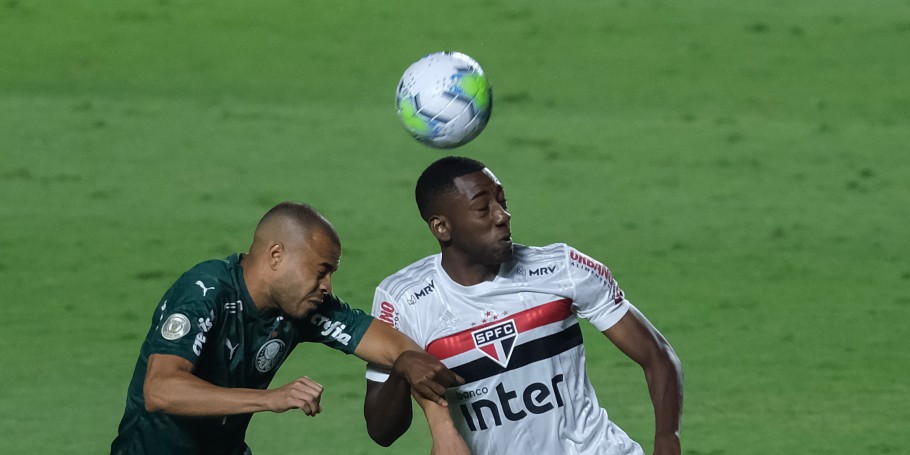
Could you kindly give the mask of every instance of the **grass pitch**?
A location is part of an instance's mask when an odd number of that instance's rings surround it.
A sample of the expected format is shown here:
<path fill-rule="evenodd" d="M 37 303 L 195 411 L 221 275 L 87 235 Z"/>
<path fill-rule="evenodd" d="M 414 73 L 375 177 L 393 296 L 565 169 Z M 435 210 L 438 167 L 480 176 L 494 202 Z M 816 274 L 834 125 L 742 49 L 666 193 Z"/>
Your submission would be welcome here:
<path fill-rule="evenodd" d="M 247 249 L 256 220 L 273 204 L 286 199 L 310 201 L 334 222 L 345 244 L 335 290 L 358 307 L 369 308 L 373 286 L 385 276 L 436 249 L 411 202 L 414 179 L 439 154 L 408 139 L 393 113 L 393 91 L 400 73 L 419 56 L 438 50 L 461 50 L 478 60 L 493 80 L 495 105 L 491 123 L 477 140 L 456 152 L 487 161 L 507 187 L 516 240 L 530 245 L 564 241 L 609 264 L 630 298 L 674 344 L 687 373 L 682 445 L 686 454 L 899 453 L 907 447 L 909 357 L 902 341 L 910 315 L 910 184 L 910 64 L 910 4 L 906 0 L 785 2 L 539 1 L 490 0 L 433 4 L 408 0 L 391 3 L 102 0 L 45 1 L 6 0 L 0 4 L 0 279 L 6 304 L 0 322 L 0 453 L 104 453 L 116 432 L 133 364 L 156 301 L 178 274 L 199 261 Z M 426 453 L 430 444 L 419 413 L 410 432 L 389 450 L 370 443 L 362 420 L 363 365 L 318 346 L 302 346 L 284 366 L 275 385 L 305 373 L 326 385 L 323 415 L 310 419 L 300 413 L 254 416 L 247 438 L 256 453 Z M 652 413 L 641 371 L 586 326 L 589 372 L 610 417 L 646 447 L 651 446 Z"/>

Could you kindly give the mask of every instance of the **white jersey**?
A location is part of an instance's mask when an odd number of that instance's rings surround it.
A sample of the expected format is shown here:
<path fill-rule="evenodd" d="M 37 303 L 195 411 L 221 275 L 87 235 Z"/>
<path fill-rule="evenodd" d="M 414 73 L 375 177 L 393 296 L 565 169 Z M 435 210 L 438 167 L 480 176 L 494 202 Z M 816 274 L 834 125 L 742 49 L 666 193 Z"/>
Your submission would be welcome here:
<path fill-rule="evenodd" d="M 376 289 L 372 314 L 403 332 L 465 379 L 465 385 L 448 389 L 446 394 L 452 419 L 474 454 L 507 454 L 514 453 L 547 454 L 622 455 L 643 454 L 642 449 L 611 421 L 598 401 L 586 373 L 584 345 L 577 317 L 586 319 L 602 332 L 616 323 L 631 307 L 607 267 L 563 243 L 542 247 L 515 246 L 512 260 L 502 266 L 495 280 L 468 287 L 457 284 L 443 271 L 439 254 L 422 259 L 384 280 Z M 384 382 L 389 374 L 371 367 L 366 374 L 369 380 Z"/>

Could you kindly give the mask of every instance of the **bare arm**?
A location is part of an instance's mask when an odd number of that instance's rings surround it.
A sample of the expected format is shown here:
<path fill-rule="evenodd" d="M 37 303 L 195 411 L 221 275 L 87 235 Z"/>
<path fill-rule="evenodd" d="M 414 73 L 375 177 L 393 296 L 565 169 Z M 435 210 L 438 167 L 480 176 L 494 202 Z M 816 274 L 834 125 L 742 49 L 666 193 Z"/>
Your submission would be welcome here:
<path fill-rule="evenodd" d="M 674 351 L 667 341 L 651 323 L 634 306 L 617 324 L 603 332 L 620 350 L 643 368 L 655 413 L 655 432 L 654 455 L 679 455 L 681 451 L 679 437 L 679 432 L 683 398 L 682 385 L 683 376 L 680 362 Z"/>
<path fill-rule="evenodd" d="M 431 455 L 471 455 L 466 443 L 457 430 L 447 408 L 439 406 L 432 402 L 415 395 L 415 399 L 423 410 L 430 429 L 432 441 Z"/>
<path fill-rule="evenodd" d="M 435 358 L 423 351 L 411 339 L 383 322 L 375 319 L 354 353 L 369 362 L 391 368 L 386 382 L 367 381 L 367 389 L 364 404 L 364 412 L 368 433 L 374 441 L 383 446 L 389 446 L 408 430 L 413 417 L 410 398 L 412 394 L 421 404 L 432 403 L 433 407 L 424 407 L 424 412 L 431 408 L 431 414 L 426 416 L 433 432 L 433 426 L 439 419 L 431 420 L 430 415 L 440 416 L 432 408 L 438 408 L 448 416 L 445 392 L 448 387 L 462 384 L 464 381 Z M 448 434 L 440 430 L 441 435 Z"/>
<path fill-rule="evenodd" d="M 389 379 L 384 383 L 367 380 L 367 396 L 365 402 L 364 411 L 369 433 L 372 439 L 386 448 L 405 433 L 412 421 L 412 412 L 408 383 L 391 375 Z M 471 455 L 467 446 L 455 427 L 447 408 L 414 394 L 414 397 L 423 410 L 429 426 L 433 443 L 430 455 L 457 454 Z"/>
<path fill-rule="evenodd" d="M 370 363 L 387 367 L 391 367 L 402 353 L 409 350 L 420 350 L 419 346 L 412 340 L 387 324 L 375 319 L 371 323 L 354 352 L 356 356 Z"/>
<path fill-rule="evenodd" d="M 378 444 L 384 447 L 388 447 L 408 430 L 412 421 L 413 416 L 411 402 L 410 385 L 404 380 L 390 375 L 389 379 L 385 382 L 379 382 L 367 380 L 367 385 L 364 406 L 364 416 L 366 421 L 368 434 Z M 446 409 L 439 406 L 435 406 L 441 409 Z"/>
<path fill-rule="evenodd" d="M 435 402 L 441 406 L 446 406 L 445 392 L 448 387 L 463 384 L 463 380 L 436 359 L 422 350 L 409 338 L 389 325 L 378 320 L 374 320 L 355 350 L 355 355 L 371 363 L 392 368 L 392 372 L 408 383 L 417 395 Z"/>
<path fill-rule="evenodd" d="M 162 412 L 170 414 L 189 416 L 217 416 L 266 411 L 281 412 L 296 408 L 303 410 L 307 415 L 314 416 L 322 410 L 319 403 L 323 387 L 305 376 L 277 389 L 263 390 L 239 388 L 227 388 L 214 385 L 192 374 L 194 364 L 183 358 L 175 355 L 153 354 L 149 359 L 144 384 L 144 396 L 146 409 L 150 412 Z"/>

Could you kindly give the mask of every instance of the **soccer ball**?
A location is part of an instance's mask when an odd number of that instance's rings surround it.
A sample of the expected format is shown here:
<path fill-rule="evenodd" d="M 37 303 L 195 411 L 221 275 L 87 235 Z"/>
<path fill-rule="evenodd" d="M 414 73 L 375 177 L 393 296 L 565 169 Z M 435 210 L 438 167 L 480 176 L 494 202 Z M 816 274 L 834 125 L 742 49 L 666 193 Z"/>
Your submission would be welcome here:
<path fill-rule="evenodd" d="M 399 81 L 396 96 L 397 114 L 405 127 L 418 142 L 437 148 L 454 148 L 465 144 L 479 135 L 488 122 L 492 109 L 492 90 L 489 81 L 478 63 L 466 54 L 455 52 L 437 52 L 423 57 L 409 67 Z"/>

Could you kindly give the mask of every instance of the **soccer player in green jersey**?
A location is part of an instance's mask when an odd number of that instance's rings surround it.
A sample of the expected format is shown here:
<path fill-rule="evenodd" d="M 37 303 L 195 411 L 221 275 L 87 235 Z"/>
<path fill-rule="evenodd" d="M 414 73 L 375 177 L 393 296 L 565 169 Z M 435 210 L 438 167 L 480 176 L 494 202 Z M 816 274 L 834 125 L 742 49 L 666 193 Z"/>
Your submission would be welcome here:
<path fill-rule="evenodd" d="M 125 411 L 111 454 L 251 454 L 243 439 L 253 413 L 264 411 L 281 412 L 298 408 L 312 417 L 320 412 L 321 385 L 305 376 L 279 388 L 267 389 L 278 368 L 299 342 L 318 342 L 374 364 L 387 366 L 400 379 L 408 382 L 422 406 L 431 401 L 445 405 L 444 390 L 463 380 L 391 327 L 352 307 L 332 294 L 332 275 L 338 268 L 341 252 L 340 239 L 331 224 L 309 205 L 287 202 L 274 206 L 258 223 L 249 253 L 201 263 L 183 274 L 165 294 L 156 308 L 129 386 Z"/>

